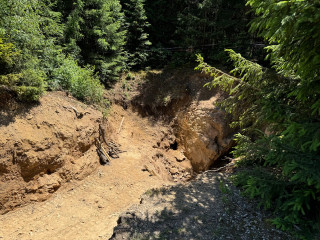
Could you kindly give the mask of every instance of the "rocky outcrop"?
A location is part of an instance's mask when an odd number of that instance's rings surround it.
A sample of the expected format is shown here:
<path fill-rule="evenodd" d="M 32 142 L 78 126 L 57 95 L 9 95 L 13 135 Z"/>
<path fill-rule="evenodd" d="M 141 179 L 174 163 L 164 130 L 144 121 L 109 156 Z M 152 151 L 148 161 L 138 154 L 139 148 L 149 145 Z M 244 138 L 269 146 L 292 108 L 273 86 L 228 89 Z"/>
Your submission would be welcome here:
<path fill-rule="evenodd" d="M 102 117 L 100 112 L 79 102 L 63 93 L 56 92 L 50 93 L 41 98 L 40 103 L 35 105 L 23 104 L 15 104 L 0 109 L 0 213 L 2 213 L 31 201 L 41 201 L 46 199 L 61 186 L 64 182 L 87 175 L 98 166 L 98 159 L 93 146 L 95 137 L 97 136 L 98 126 L 101 121 Z"/>
<path fill-rule="evenodd" d="M 117 99 L 115 102 L 122 105 L 126 108 L 130 106 L 144 117 L 149 117 L 165 122 L 174 129 L 174 138 L 170 139 L 162 139 L 156 147 L 162 148 L 164 145 L 170 148 L 170 144 L 173 144 L 173 139 L 176 139 L 178 152 L 182 151 L 185 157 L 190 160 L 194 171 L 198 172 L 206 170 L 220 157 L 224 154 L 229 151 L 233 144 L 232 140 L 234 132 L 229 126 L 230 120 L 225 111 L 217 107 L 217 102 L 225 97 L 223 92 L 216 88 L 211 90 L 202 86 L 211 80 L 207 75 L 201 74 L 191 69 L 167 69 L 147 72 L 140 77 L 137 75 L 135 81 L 125 82 L 132 91 L 126 92 L 121 84 L 112 91 L 110 98 Z"/>
<path fill-rule="evenodd" d="M 176 120 L 176 129 L 179 145 L 183 147 L 185 156 L 191 161 L 194 171 L 198 172 L 206 170 L 221 156 L 227 152 L 231 148 L 234 143 L 233 138 L 233 130 L 229 127 L 230 121 L 227 117 L 227 114 L 216 106 L 217 97 L 213 96 L 209 100 L 195 101 L 191 104 L 187 111 L 178 113 Z"/>

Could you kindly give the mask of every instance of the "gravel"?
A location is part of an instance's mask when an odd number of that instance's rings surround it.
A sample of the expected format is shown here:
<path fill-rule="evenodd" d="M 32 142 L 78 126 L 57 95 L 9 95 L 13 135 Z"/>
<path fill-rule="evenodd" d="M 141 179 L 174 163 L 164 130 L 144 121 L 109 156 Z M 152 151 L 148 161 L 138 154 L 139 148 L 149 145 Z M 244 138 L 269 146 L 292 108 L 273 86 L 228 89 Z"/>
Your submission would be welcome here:
<path fill-rule="evenodd" d="M 293 237 L 274 228 L 269 221 L 272 217 L 271 213 L 265 211 L 261 209 L 257 208 L 257 204 L 240 195 L 240 191 L 230 183 L 226 174 L 211 172 L 205 172 L 197 176 L 197 178 L 187 183 L 150 190 L 145 193 L 142 197 L 139 205 L 134 205 L 118 218 L 118 224 L 114 229 L 114 235 L 110 238 L 114 240 L 123 239 L 173 239 L 204 240 L 214 239 L 251 240 L 273 240 L 294 239 Z"/>

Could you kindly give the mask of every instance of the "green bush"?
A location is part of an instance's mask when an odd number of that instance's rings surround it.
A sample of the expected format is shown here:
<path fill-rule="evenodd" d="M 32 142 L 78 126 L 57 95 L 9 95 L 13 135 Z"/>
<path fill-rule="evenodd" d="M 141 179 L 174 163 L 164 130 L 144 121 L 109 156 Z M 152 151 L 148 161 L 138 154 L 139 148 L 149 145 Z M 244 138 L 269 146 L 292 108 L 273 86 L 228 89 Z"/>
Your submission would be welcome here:
<path fill-rule="evenodd" d="M 283 230 L 295 231 L 301 229 L 297 233 L 303 238 L 312 239 L 311 232 L 315 231 L 319 231 L 320 227 L 319 215 L 320 211 L 320 167 L 319 163 L 320 159 L 319 155 L 312 152 L 303 151 L 292 145 L 290 139 L 284 135 L 280 136 L 271 135 L 263 137 L 253 142 L 248 138 L 238 133 L 237 138 L 238 144 L 234 154 L 243 158 L 239 165 L 256 166 L 254 169 L 241 171 L 235 176 L 234 181 L 237 185 L 243 187 L 245 194 L 252 198 L 258 197 L 262 205 L 267 209 L 273 209 L 278 216 L 272 221 L 277 227 Z"/>
<path fill-rule="evenodd" d="M 72 57 L 66 57 L 63 61 L 62 65 L 53 71 L 53 77 L 49 84 L 50 88 L 58 90 L 59 89 L 68 90 L 75 97 L 79 99 L 90 103 L 97 102 L 101 101 L 103 92 L 103 87 L 100 83 L 98 76 L 94 74 L 94 68 L 90 67 L 81 68 L 77 63 Z"/>
<path fill-rule="evenodd" d="M 4 42 L 2 38 L 0 38 L 0 62 L 2 67 L 0 75 L 0 85 L 3 85 L 16 92 L 19 100 L 24 101 L 37 101 L 41 95 L 45 90 L 45 75 L 42 71 L 34 69 L 29 68 L 23 69 L 15 69 L 15 61 L 19 61 L 21 57 L 18 50 L 16 49 L 14 44 Z"/>
<path fill-rule="evenodd" d="M 31 69 L 26 69 L 21 72 L 21 78 L 16 87 L 14 87 L 15 91 L 17 92 L 18 96 L 19 99 L 25 101 L 38 101 L 40 97 L 44 92 L 46 87 L 46 81 L 45 83 L 46 78 L 45 73 L 39 70 Z"/>

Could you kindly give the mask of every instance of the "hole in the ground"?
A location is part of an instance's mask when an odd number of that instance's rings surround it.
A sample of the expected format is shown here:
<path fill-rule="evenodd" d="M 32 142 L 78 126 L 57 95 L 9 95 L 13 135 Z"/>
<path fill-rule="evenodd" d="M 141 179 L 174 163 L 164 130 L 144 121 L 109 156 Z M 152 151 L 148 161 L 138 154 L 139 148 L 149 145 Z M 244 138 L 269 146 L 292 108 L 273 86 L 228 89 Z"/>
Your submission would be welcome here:
<path fill-rule="evenodd" d="M 174 143 L 170 144 L 170 149 L 175 150 L 179 149 L 178 148 L 178 144 L 176 140 Z"/>
<path fill-rule="evenodd" d="M 217 169 L 225 166 L 231 162 L 233 158 L 233 156 L 231 152 L 235 149 L 231 148 L 230 150 L 223 155 L 218 159 L 211 165 L 210 169 Z"/>
<path fill-rule="evenodd" d="M 49 169 L 47 169 L 46 174 L 50 175 L 54 172 Z"/>

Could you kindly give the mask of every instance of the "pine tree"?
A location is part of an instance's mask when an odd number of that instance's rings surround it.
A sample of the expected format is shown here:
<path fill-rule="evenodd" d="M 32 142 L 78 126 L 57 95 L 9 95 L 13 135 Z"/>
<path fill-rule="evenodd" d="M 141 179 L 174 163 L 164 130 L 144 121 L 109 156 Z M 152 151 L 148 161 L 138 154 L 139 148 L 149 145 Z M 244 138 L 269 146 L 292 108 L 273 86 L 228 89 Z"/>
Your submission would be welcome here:
<path fill-rule="evenodd" d="M 138 68 L 146 62 L 148 54 L 147 50 L 150 49 L 151 42 L 148 39 L 148 35 L 145 30 L 149 27 L 149 23 L 147 21 L 146 13 L 144 7 L 144 0 L 121 0 L 121 2 L 125 16 L 126 22 L 127 35 L 126 40 L 126 47 L 125 47 L 128 52 L 129 56 L 128 61 L 128 66 Z"/>
<path fill-rule="evenodd" d="M 181 11 L 178 14 L 177 28 L 175 32 L 176 41 L 179 42 L 180 46 L 187 48 L 194 48 L 204 53 L 207 58 L 211 60 L 215 60 L 219 59 L 221 54 L 224 55 L 223 50 L 230 47 L 246 54 L 250 41 L 250 36 L 246 35 L 248 20 L 245 16 L 245 0 L 231 0 L 226 1 L 216 0 L 212 1 L 204 0 L 199 0 L 197 1 L 185 1 L 185 8 Z"/>
<path fill-rule="evenodd" d="M 178 0 L 176 1 L 162 0 L 151 1 L 147 0 L 146 5 L 147 16 L 151 25 L 149 29 L 150 39 L 153 44 L 154 54 L 158 53 L 167 54 L 177 61 L 185 62 L 191 58 L 193 62 L 195 52 L 202 52 L 209 60 L 217 60 L 225 58 L 224 48 L 232 48 L 249 56 L 252 38 L 247 32 L 247 26 L 249 22 L 246 12 L 245 0 L 228 0 L 224 1 L 218 0 Z M 169 53 L 161 48 L 169 48 Z"/>
<path fill-rule="evenodd" d="M 80 58 L 80 61 L 83 65 L 88 64 L 93 65 L 101 77 L 101 81 L 107 84 L 117 79 L 120 72 L 123 68 L 126 59 L 124 54 L 125 36 L 126 32 L 124 29 L 124 15 L 121 8 L 120 2 L 116 0 L 105 1 L 101 0 L 91 0 L 87 1 L 77 0 L 74 4 L 71 11 L 67 17 L 66 30 L 67 48 L 70 53 L 77 58 Z"/>
<path fill-rule="evenodd" d="M 84 36 L 82 31 L 81 33 L 81 26 L 84 25 L 83 13 L 84 9 L 84 4 L 82 0 L 78 0 L 70 2 L 66 1 L 63 1 L 65 5 L 62 7 L 64 7 L 61 11 L 64 13 L 65 17 L 65 27 L 66 25 L 64 36 L 65 34 L 66 52 L 69 54 L 80 61 L 81 61 L 81 50 L 78 44 L 83 38 Z"/>
<path fill-rule="evenodd" d="M 232 72 L 236 77 L 231 76 L 205 63 L 202 57 L 198 56 L 199 68 L 215 78 L 208 86 L 218 86 L 227 91 L 231 95 L 220 104 L 235 117 L 234 126 L 239 126 L 244 130 L 236 136 L 237 146 L 234 154 L 240 157 L 242 164 L 253 165 L 258 168 L 239 173 L 235 179 L 236 183 L 243 187 L 246 193 L 251 197 L 259 197 L 263 205 L 274 210 L 277 216 L 273 221 L 276 226 L 284 230 L 295 231 L 302 239 L 313 239 L 311 232 L 320 230 L 320 92 L 320 76 L 319 72 L 320 58 L 320 51 L 318 47 L 318 40 L 320 36 L 320 28 L 318 23 L 320 19 L 319 1 L 285 1 L 273 0 L 268 2 L 260 0 L 248 0 L 247 4 L 251 6 L 257 17 L 251 25 L 251 30 L 255 31 L 269 43 L 270 58 L 274 69 L 265 68 L 244 58 L 232 50 L 228 50 L 230 58 L 234 63 L 235 68 Z"/>
<path fill-rule="evenodd" d="M 148 31 L 150 35 L 150 40 L 154 46 L 161 47 L 168 47 L 176 45 L 173 41 L 173 35 L 176 30 L 177 19 L 177 15 L 180 10 L 185 6 L 182 4 L 182 0 L 175 1 L 167 0 L 146 0 L 145 5 L 146 12 L 147 18 L 150 23 L 150 27 Z"/>

